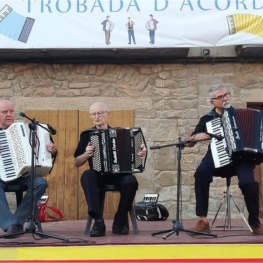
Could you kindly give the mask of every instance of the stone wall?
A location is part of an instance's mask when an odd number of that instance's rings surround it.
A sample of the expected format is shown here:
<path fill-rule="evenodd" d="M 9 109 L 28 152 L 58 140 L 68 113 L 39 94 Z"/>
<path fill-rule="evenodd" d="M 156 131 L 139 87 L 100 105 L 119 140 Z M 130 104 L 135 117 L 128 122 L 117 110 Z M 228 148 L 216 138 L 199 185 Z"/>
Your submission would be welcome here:
<path fill-rule="evenodd" d="M 223 83 L 230 91 L 233 97 L 232 104 L 239 107 L 246 107 L 246 102 L 261 102 L 263 97 L 263 76 L 261 64 L 207 64 L 203 65 L 161 64 L 142 65 L 138 64 L 126 65 L 76 65 L 68 64 L 64 65 L 34 64 L 2 64 L 0 68 L 0 98 L 9 98 L 16 104 L 16 119 L 20 119 L 18 113 L 27 109 L 72 109 L 87 110 L 94 101 L 102 101 L 108 104 L 111 109 L 135 109 L 135 126 L 142 127 L 148 148 L 154 145 L 162 145 L 176 143 L 180 136 L 184 141 L 190 135 L 201 116 L 210 110 L 210 105 L 207 100 L 206 94 L 210 86 L 217 83 Z M 149 150 L 145 172 L 141 174 L 136 174 L 140 185 L 135 201 L 141 201 L 145 193 L 160 193 L 159 202 L 166 206 L 170 213 L 170 218 L 174 219 L 176 215 L 177 165 L 177 148 L 173 146 L 153 151 Z M 182 174 L 182 218 L 195 218 L 194 171 L 208 148 L 196 144 L 196 147 L 183 149 L 181 162 Z M 225 186 L 225 179 L 218 178 L 211 184 L 209 218 L 213 217 L 221 200 Z M 244 203 L 235 179 L 231 187 L 234 197 L 244 212 Z M 231 216 L 237 216 L 236 212 Z"/>

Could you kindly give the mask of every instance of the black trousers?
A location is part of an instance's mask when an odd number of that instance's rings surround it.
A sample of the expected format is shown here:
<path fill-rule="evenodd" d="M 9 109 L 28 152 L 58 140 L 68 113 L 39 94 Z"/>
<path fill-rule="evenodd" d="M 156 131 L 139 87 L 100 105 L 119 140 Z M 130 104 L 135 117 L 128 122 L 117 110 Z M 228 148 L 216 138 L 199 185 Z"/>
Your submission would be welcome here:
<path fill-rule="evenodd" d="M 110 174 L 102 175 L 96 171 L 91 169 L 84 172 L 81 178 L 81 183 L 85 196 L 88 206 L 88 212 L 91 217 L 96 218 L 103 218 L 103 213 L 99 198 L 99 189 L 104 185 L 110 184 L 111 185 L 116 185 L 120 190 L 120 199 L 118 207 L 114 220 L 116 224 L 123 224 L 127 218 L 127 214 L 131 207 L 138 187 L 138 183 L 136 177 L 131 174 Z M 120 221 L 116 223 L 115 221 Z"/>
<path fill-rule="evenodd" d="M 224 177 L 233 175 L 237 175 L 239 182 L 239 186 L 243 193 L 246 204 L 249 214 L 249 223 L 253 226 L 257 226 L 259 222 L 258 218 L 259 214 L 259 191 L 258 184 L 254 178 L 254 172 L 255 164 L 247 162 L 243 159 L 233 165 L 230 165 L 220 168 L 215 169 L 212 155 L 209 150 L 202 160 L 194 175 L 195 179 L 196 210 L 196 216 L 207 216 L 208 212 L 209 198 L 209 192 L 210 184 L 213 180 L 213 176 L 219 176 Z M 253 202 L 250 201 L 253 200 Z"/>

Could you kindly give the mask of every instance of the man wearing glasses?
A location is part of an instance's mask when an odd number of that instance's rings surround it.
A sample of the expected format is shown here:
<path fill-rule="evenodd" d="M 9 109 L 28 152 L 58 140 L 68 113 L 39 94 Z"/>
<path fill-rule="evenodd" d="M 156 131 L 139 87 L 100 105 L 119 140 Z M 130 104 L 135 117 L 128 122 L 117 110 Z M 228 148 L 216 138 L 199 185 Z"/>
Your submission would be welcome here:
<path fill-rule="evenodd" d="M 88 204 L 88 213 L 95 221 L 90 233 L 90 237 L 96 237 L 105 236 L 106 229 L 103 217 L 102 209 L 99 200 L 99 193 L 98 188 L 103 185 L 108 184 L 119 185 L 121 189 L 120 192 L 120 199 L 117 212 L 115 214 L 112 228 L 112 232 L 116 234 L 124 235 L 129 233 L 129 230 L 127 226 L 127 216 L 134 199 L 138 186 L 137 178 L 131 174 L 112 174 L 105 176 L 94 170 L 90 169 L 84 172 L 81 179 L 81 184 L 84 191 L 85 197 Z M 80 140 L 74 155 L 75 158 L 74 163 L 77 168 L 88 162 L 90 163 L 94 153 L 95 147 L 91 144 L 89 136 L 82 132 Z M 90 106 L 90 114 L 94 124 L 93 129 L 106 129 L 110 128 L 108 124 L 109 110 L 106 104 L 100 102 L 96 102 Z M 138 152 L 138 156 L 142 158 L 146 157 L 146 149 L 144 145 L 141 145 L 141 151 Z"/>
<path fill-rule="evenodd" d="M 209 188 L 214 176 L 237 175 L 239 182 L 239 186 L 244 196 L 247 209 L 249 214 L 248 218 L 248 222 L 254 234 L 263 235 L 263 226 L 259 219 L 259 185 L 254 178 L 254 172 L 255 164 L 248 162 L 244 159 L 220 168 L 215 168 L 210 145 L 208 145 L 208 150 L 201 162 L 194 175 L 195 179 L 196 210 L 196 215 L 200 217 L 197 225 L 190 230 L 197 232 L 210 232 L 210 227 L 207 218 L 209 199 Z M 196 144 L 194 141 L 205 140 L 199 142 L 209 144 L 210 135 L 207 134 L 206 123 L 214 119 L 222 116 L 224 109 L 230 107 L 230 94 L 223 85 L 213 85 L 208 92 L 208 98 L 210 102 L 214 107 L 210 112 L 202 117 L 201 118 L 190 138 L 194 142 L 185 146 L 192 147 Z"/>

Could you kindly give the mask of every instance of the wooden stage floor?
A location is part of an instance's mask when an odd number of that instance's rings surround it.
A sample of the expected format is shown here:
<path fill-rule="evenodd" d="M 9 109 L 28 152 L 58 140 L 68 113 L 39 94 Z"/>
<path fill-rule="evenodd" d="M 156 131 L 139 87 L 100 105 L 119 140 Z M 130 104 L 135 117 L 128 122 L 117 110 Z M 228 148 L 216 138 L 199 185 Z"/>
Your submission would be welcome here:
<path fill-rule="evenodd" d="M 151 235 L 154 233 L 165 230 L 172 230 L 174 226 L 173 220 L 159 221 L 136 221 L 139 229 L 139 234 L 135 235 L 130 223 L 130 233 L 127 235 L 116 235 L 111 232 L 112 220 L 106 220 L 106 236 L 102 237 L 91 237 L 84 234 L 86 224 L 86 220 L 72 221 L 63 221 L 42 223 L 43 233 L 49 236 L 43 238 L 37 234 L 27 233 L 21 235 L 15 238 L 6 239 L 0 238 L 0 247 L 31 246 L 76 246 L 99 245 L 134 244 L 217 244 L 263 244 L 263 236 L 253 235 L 249 230 L 242 219 L 232 219 L 232 229 L 225 228 L 225 230 L 220 226 L 224 225 L 224 219 L 217 219 L 211 233 L 217 237 L 202 235 L 194 236 L 183 231 L 176 232 L 165 239 L 162 237 L 167 234 Z M 181 220 L 184 229 L 188 230 L 196 224 L 197 220 Z M 57 238 L 51 238 L 55 236 L 66 240 L 61 240 Z M 0 230 L 0 235 L 6 234 Z"/>
<path fill-rule="evenodd" d="M 224 224 L 224 219 L 217 219 L 214 229 L 210 232 L 215 236 L 205 236 L 203 235 L 193 236 L 183 231 L 176 232 L 165 239 L 162 237 L 166 234 L 151 235 L 154 233 L 166 230 L 173 230 L 174 225 L 173 220 L 148 222 L 142 221 L 137 221 L 139 230 L 139 234 L 135 235 L 131 226 L 129 235 L 116 235 L 111 232 L 112 220 L 106 220 L 106 236 L 97 238 L 84 235 L 84 232 L 86 224 L 86 220 L 74 221 L 65 221 L 42 223 L 43 233 L 48 236 L 43 238 L 36 233 L 26 233 L 14 238 L 6 239 L 1 236 L 0 241 L 0 263 L 8 263 L 12 262 L 22 263 L 29 262 L 48 263 L 46 262 L 69 263 L 117 263 L 169 263 L 174 262 L 178 263 L 225 262 L 263 262 L 263 236 L 253 235 L 249 230 L 242 219 L 236 219 L 232 220 L 232 229 L 217 227 Z M 197 220 L 182 220 L 181 222 L 186 230 L 192 227 L 196 224 Z M 5 234 L 0 231 L 0 235 Z"/>

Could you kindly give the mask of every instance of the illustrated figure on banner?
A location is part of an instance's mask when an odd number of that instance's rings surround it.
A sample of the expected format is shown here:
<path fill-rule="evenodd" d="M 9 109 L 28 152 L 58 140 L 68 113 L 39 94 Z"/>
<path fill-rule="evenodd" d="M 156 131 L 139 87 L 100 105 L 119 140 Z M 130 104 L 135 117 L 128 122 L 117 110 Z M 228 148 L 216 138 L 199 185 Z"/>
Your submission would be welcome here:
<path fill-rule="evenodd" d="M 148 31 L 149 29 L 149 34 L 150 40 L 149 44 L 152 44 L 152 46 L 155 42 L 155 32 L 157 29 L 157 24 L 159 23 L 155 18 L 154 20 L 153 15 L 150 14 L 149 19 L 150 20 L 146 22 L 146 27 Z"/>
<path fill-rule="evenodd" d="M 130 19 L 132 18 L 128 17 L 128 21 L 127 21 L 126 25 L 128 32 L 128 42 L 129 40 L 128 44 L 131 44 L 131 39 L 132 39 L 134 44 L 136 44 L 135 38 L 134 31 L 135 22 Z"/>
<path fill-rule="evenodd" d="M 111 32 L 114 28 L 114 24 L 111 20 L 110 22 L 110 16 L 107 16 L 105 20 L 101 23 L 103 26 L 103 30 L 105 33 L 105 41 L 106 45 L 107 45 L 111 44 L 110 40 L 111 36 Z"/>

